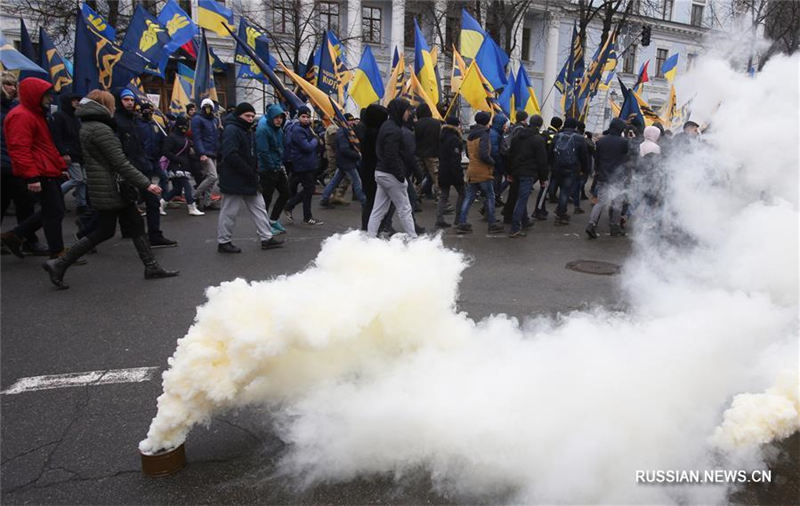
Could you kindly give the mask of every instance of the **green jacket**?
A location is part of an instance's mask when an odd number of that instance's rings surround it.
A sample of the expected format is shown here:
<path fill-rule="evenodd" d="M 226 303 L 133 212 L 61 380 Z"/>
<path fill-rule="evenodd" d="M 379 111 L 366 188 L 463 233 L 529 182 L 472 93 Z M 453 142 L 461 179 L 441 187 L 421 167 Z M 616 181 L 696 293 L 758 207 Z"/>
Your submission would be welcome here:
<path fill-rule="evenodd" d="M 121 143 L 115 132 L 115 124 L 108 109 L 95 101 L 84 99 L 76 111 L 76 116 L 81 119 L 80 139 L 83 156 L 83 166 L 85 170 L 88 192 L 92 207 L 98 210 L 115 210 L 123 208 L 129 205 L 120 197 L 116 180 L 118 174 L 125 180 L 143 191 L 151 184 L 149 179 L 131 164 L 124 154 Z"/>

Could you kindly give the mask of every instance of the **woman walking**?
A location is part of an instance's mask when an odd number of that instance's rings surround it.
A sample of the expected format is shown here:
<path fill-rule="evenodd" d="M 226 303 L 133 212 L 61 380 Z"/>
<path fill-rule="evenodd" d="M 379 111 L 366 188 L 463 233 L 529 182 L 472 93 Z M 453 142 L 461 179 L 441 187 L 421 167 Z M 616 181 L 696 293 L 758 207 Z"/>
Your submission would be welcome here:
<path fill-rule="evenodd" d="M 168 271 L 159 266 L 153 254 L 144 228 L 144 224 L 134 199 L 126 198 L 119 190 L 126 184 L 143 191 L 148 191 L 157 196 L 161 194 L 161 188 L 154 184 L 128 161 L 123 152 L 121 144 L 115 133 L 116 126 L 112 118 L 115 110 L 115 99 L 110 93 L 94 89 L 81 102 L 76 112 L 81 121 L 80 138 L 90 200 L 98 213 L 98 223 L 95 229 L 76 243 L 63 257 L 45 262 L 42 267 L 48 272 L 51 282 L 61 290 L 69 287 L 62 281 L 66 270 L 81 256 L 98 244 L 114 236 L 118 219 L 121 226 L 132 239 L 137 252 L 145 267 L 144 279 L 166 278 L 178 275 L 178 271 Z"/>

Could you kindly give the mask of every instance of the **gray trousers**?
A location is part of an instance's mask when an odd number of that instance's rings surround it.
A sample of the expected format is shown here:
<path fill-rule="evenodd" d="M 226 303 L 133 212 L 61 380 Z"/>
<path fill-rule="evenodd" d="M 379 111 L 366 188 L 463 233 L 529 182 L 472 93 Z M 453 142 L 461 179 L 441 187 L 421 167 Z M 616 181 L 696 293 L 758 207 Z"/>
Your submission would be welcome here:
<path fill-rule="evenodd" d="M 201 183 L 197 187 L 195 193 L 195 199 L 200 202 L 201 207 L 207 206 L 210 201 L 210 194 L 215 191 L 218 191 L 218 186 L 217 184 L 218 178 L 215 160 L 211 158 L 207 158 L 205 161 L 201 162 L 201 169 L 204 176 L 205 176 Z"/>
<path fill-rule="evenodd" d="M 412 208 L 408 197 L 407 186 L 409 181 L 400 182 L 391 174 L 379 171 L 375 171 L 375 177 L 377 189 L 374 203 L 367 227 L 368 235 L 376 238 L 381 221 L 387 213 L 391 203 L 395 206 L 397 215 L 401 222 L 404 232 L 413 238 L 417 237 L 412 216 Z"/>
<path fill-rule="evenodd" d="M 262 195 L 258 194 L 254 195 L 244 195 L 224 194 L 219 215 L 218 228 L 218 243 L 223 244 L 231 241 L 238 213 L 243 205 L 247 208 L 251 215 L 255 224 L 258 236 L 263 241 L 268 240 L 273 236 L 272 231 L 269 225 L 269 220 L 264 201 Z"/>
<path fill-rule="evenodd" d="M 617 185 L 613 185 L 603 182 L 598 182 L 596 187 L 597 195 L 597 202 L 592 209 L 589 220 L 590 223 L 597 226 L 602 212 L 606 206 L 610 206 L 610 210 L 609 225 L 619 225 L 621 207 L 624 199 L 624 194 Z"/>

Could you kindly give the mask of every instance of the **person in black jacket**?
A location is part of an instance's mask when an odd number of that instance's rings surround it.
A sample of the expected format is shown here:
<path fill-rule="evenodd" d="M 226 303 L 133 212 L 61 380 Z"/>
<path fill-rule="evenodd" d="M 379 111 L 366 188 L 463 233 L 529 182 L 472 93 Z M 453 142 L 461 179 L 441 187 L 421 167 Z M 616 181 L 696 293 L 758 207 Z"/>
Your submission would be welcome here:
<path fill-rule="evenodd" d="M 381 125 L 376 142 L 377 162 L 375 172 L 375 178 L 377 189 L 374 206 L 368 224 L 368 234 L 373 237 L 377 236 L 379 226 L 389 210 L 390 204 L 394 204 L 406 234 L 413 238 L 417 237 L 412 216 L 412 211 L 407 189 L 408 181 L 406 174 L 411 173 L 415 162 L 413 147 L 403 132 L 403 125 L 411 115 L 409 101 L 397 97 L 388 104 L 389 119 Z"/>
<path fill-rule="evenodd" d="M 435 199 L 438 200 L 439 191 L 438 176 L 438 154 L 440 133 L 442 126 L 441 121 L 433 118 L 430 108 L 425 102 L 417 106 L 416 113 L 417 120 L 415 124 L 414 129 L 416 148 L 415 153 L 420 165 L 430 179 L 432 186 Z"/>
<path fill-rule="evenodd" d="M 507 132 L 503 137 L 500 152 L 502 156 L 506 157 L 506 165 L 509 166 L 511 162 L 510 153 L 510 145 L 515 136 L 520 130 L 528 128 L 528 114 L 523 110 L 517 110 L 515 113 L 516 122 L 510 126 Z M 509 191 L 506 199 L 502 206 L 502 214 L 504 224 L 511 224 L 514 210 L 518 196 L 519 186 L 518 181 L 512 175 L 512 168 L 508 167 L 505 184 L 508 184 Z M 503 186 L 502 178 L 495 172 L 495 182 L 496 194 Z"/>
<path fill-rule="evenodd" d="M 118 102 L 114 118 L 117 125 L 117 134 L 120 139 L 124 153 L 133 166 L 147 177 L 153 177 L 153 169 L 145 151 L 145 147 L 136 124 L 135 105 L 135 97 L 132 91 L 125 88 L 118 94 Z M 144 192 L 143 196 L 146 207 L 146 216 L 148 235 L 152 248 L 177 246 L 178 242 L 165 238 L 160 228 L 160 201 L 159 197 L 150 192 Z"/>
<path fill-rule="evenodd" d="M 518 194 L 513 214 L 509 237 L 513 238 L 525 236 L 523 229 L 532 226 L 527 211 L 527 203 L 536 180 L 542 181 L 546 180 L 548 171 L 545 139 L 539 133 L 539 129 L 543 123 L 541 116 L 533 115 L 530 121 L 530 126 L 519 129 L 511 140 L 509 155 L 512 176 L 518 187 Z"/>
<path fill-rule="evenodd" d="M 597 202 L 591 212 L 586 232 L 590 239 L 598 238 L 596 227 L 603 210 L 606 206 L 610 206 L 610 214 L 609 221 L 612 235 L 617 236 L 622 235 L 619 221 L 623 194 L 621 186 L 625 178 L 625 164 L 628 159 L 629 143 L 622 135 L 627 126 L 620 118 L 615 118 L 611 122 L 607 133 L 596 142 L 595 151 L 595 174 Z"/>
<path fill-rule="evenodd" d="M 459 120 L 457 116 L 451 116 L 446 119 L 446 124 L 442 127 L 439 141 L 438 176 L 438 183 L 440 191 L 437 206 L 437 216 L 435 226 L 439 228 L 446 228 L 452 226 L 443 219 L 449 203 L 449 195 L 451 187 L 455 189 L 458 196 L 455 209 L 461 210 L 465 194 L 464 179 L 464 172 L 462 164 L 462 158 L 464 147 L 461 131 L 459 127 Z M 455 226 L 459 224 L 457 214 Z"/>
<path fill-rule="evenodd" d="M 231 241 L 238 212 L 243 205 L 247 208 L 253 219 L 263 249 L 269 249 L 281 246 L 284 242 L 273 237 L 264 200 L 259 191 L 259 182 L 253 129 L 256 115 L 253 106 L 245 101 L 237 105 L 233 113 L 234 117 L 225 123 L 221 143 L 222 149 L 219 176 L 219 187 L 223 196 L 218 225 L 218 253 L 240 253 L 241 249 L 235 246 Z"/>
<path fill-rule="evenodd" d="M 377 163 L 376 144 L 379 131 L 381 126 L 388 118 L 388 110 L 380 104 L 370 104 L 362 114 L 360 125 L 358 129 L 362 155 L 359 171 L 367 202 L 362 206 L 362 220 L 361 229 L 366 232 L 374 203 L 377 190 L 375 179 L 375 168 Z"/>
<path fill-rule="evenodd" d="M 557 202 L 556 194 L 558 189 L 556 184 L 552 184 L 552 174 L 554 161 L 553 158 L 553 141 L 555 136 L 560 130 L 563 124 L 563 120 L 558 117 L 552 117 L 550 124 L 542 134 L 545 139 L 548 157 L 549 175 L 549 181 L 545 188 L 540 188 L 539 196 L 537 198 L 537 206 L 533 217 L 538 220 L 546 220 L 548 215 L 544 199 L 541 195 L 546 191 L 547 198 L 553 203 Z"/>
<path fill-rule="evenodd" d="M 65 194 L 74 189 L 73 195 L 75 199 L 77 213 L 81 217 L 87 210 L 85 172 L 81 166 L 82 162 L 79 137 L 80 121 L 75 115 L 75 110 L 81 98 L 79 94 L 63 93 L 59 97 L 59 110 L 52 115 L 49 122 L 50 131 L 55 145 L 59 152 L 68 164 L 69 179 L 61 185 L 61 191 Z"/>
<path fill-rule="evenodd" d="M 551 180 L 551 184 L 557 184 L 559 191 L 555 222 L 556 225 L 568 225 L 571 217 L 567 213 L 567 202 L 575 180 L 581 172 L 586 172 L 588 165 L 588 148 L 584 138 L 577 130 L 578 122 L 573 118 L 567 118 L 561 131 L 553 138 L 553 168 Z"/>
<path fill-rule="evenodd" d="M 205 214 L 196 207 L 192 186 L 189 180 L 191 162 L 189 154 L 192 144 L 187 135 L 190 125 L 188 118 L 182 116 L 176 119 L 172 132 L 164 141 L 163 148 L 164 157 L 169 160 L 167 174 L 172 183 L 172 190 L 165 194 L 161 200 L 161 209 L 165 211 L 167 203 L 174 197 L 183 194 L 186 200 L 188 214 L 194 216 L 201 216 Z"/>

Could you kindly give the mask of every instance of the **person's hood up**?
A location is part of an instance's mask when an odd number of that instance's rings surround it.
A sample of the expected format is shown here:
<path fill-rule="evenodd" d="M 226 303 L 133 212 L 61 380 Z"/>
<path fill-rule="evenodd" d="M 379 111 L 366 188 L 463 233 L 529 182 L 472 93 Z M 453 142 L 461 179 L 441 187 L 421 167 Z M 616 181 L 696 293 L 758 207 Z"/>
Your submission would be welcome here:
<path fill-rule="evenodd" d="M 42 97 L 52 88 L 52 84 L 42 79 L 30 77 L 22 80 L 18 86 L 18 91 L 20 103 L 25 107 L 33 111 L 40 111 Z"/>
<path fill-rule="evenodd" d="M 393 121 L 399 126 L 402 126 L 404 122 L 403 117 L 406 110 L 410 108 L 410 103 L 404 99 L 393 99 L 388 105 L 389 118 Z"/>
<path fill-rule="evenodd" d="M 432 117 L 432 113 L 428 104 L 422 102 L 416 109 L 416 114 L 418 119 L 427 118 Z"/>
<path fill-rule="evenodd" d="M 456 135 L 460 137 L 461 136 L 461 132 L 460 128 L 453 125 L 445 124 L 444 124 L 441 129 L 442 135 L 447 134 Z"/>
<path fill-rule="evenodd" d="M 660 136 L 660 130 L 654 126 L 647 126 L 644 131 L 644 141 L 639 145 L 640 155 L 643 157 L 652 153 L 659 154 L 661 153 L 661 149 L 657 142 Z"/>
<path fill-rule="evenodd" d="M 362 115 L 361 117 L 362 121 L 367 128 L 378 129 L 387 118 L 388 120 L 388 109 L 382 105 L 378 104 L 370 104 Z"/>
<path fill-rule="evenodd" d="M 501 114 L 495 114 L 493 119 L 491 128 L 498 131 L 502 131 L 503 127 L 508 120 L 508 118 Z"/>
<path fill-rule="evenodd" d="M 655 143 L 657 143 L 660 137 L 660 131 L 657 127 L 650 125 L 652 126 L 647 126 L 644 130 L 644 138 L 648 141 Z"/>
<path fill-rule="evenodd" d="M 277 104 L 272 104 L 267 108 L 266 115 L 267 120 L 268 124 L 272 125 L 272 121 L 273 121 L 275 117 L 286 114 L 281 105 Z"/>
<path fill-rule="evenodd" d="M 69 116 L 74 116 L 75 112 L 75 109 L 72 105 L 72 100 L 81 98 L 80 94 L 70 93 L 61 93 L 59 97 L 59 109 L 65 113 Z"/>
<path fill-rule="evenodd" d="M 625 129 L 627 125 L 624 121 L 618 118 L 614 118 L 611 122 L 608 129 L 608 135 L 614 135 L 619 136 Z"/>

